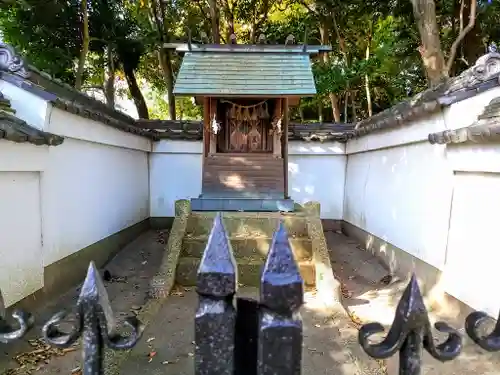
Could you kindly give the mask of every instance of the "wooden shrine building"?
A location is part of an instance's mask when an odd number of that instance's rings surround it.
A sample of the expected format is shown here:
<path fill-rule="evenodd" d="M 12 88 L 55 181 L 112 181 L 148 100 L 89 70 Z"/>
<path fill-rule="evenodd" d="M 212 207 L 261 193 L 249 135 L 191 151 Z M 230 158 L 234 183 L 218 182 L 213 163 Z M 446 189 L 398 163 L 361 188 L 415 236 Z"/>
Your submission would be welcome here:
<path fill-rule="evenodd" d="M 331 50 L 324 46 L 288 45 L 271 45 L 267 44 L 251 45 L 228 44 L 224 45 L 194 44 L 168 45 L 184 55 L 174 88 L 174 95 L 194 97 L 197 103 L 204 105 L 202 185 L 202 194 L 192 199 L 192 209 L 200 211 L 293 211 L 294 203 L 288 196 L 288 121 L 289 107 L 298 105 L 301 97 L 316 95 L 316 89 L 311 67 L 310 56 Z"/>

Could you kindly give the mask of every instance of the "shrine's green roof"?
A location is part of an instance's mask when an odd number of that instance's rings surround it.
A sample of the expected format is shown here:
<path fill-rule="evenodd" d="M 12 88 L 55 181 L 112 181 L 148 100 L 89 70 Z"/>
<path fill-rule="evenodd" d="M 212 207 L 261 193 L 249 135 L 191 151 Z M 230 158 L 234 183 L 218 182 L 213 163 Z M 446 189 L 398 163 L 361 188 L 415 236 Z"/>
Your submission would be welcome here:
<path fill-rule="evenodd" d="M 273 97 L 280 96 L 311 96 L 316 94 L 316 90 L 310 62 L 309 53 L 300 53 L 296 49 L 288 53 L 284 52 L 258 52 L 250 51 L 246 53 L 238 52 L 217 51 L 203 52 L 186 52 L 175 84 L 174 95 L 199 96 L 236 96 L 240 97 L 261 96 Z"/>

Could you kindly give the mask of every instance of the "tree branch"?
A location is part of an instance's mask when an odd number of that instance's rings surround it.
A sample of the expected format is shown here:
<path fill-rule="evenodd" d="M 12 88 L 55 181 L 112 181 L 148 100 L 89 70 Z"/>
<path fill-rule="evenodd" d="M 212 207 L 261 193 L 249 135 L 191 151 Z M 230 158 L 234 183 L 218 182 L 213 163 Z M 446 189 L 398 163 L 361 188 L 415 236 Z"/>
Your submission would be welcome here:
<path fill-rule="evenodd" d="M 474 28 L 476 19 L 477 0 L 471 0 L 469 14 L 469 21 L 466 27 L 461 30 L 458 36 L 451 46 L 448 60 L 446 64 L 446 70 L 447 74 L 450 71 L 455 59 L 458 47 L 467 34 Z M 463 13 L 463 6 L 460 12 Z M 461 26 L 463 26 L 463 22 L 461 22 Z M 461 16 L 462 19 L 462 13 Z"/>
<path fill-rule="evenodd" d="M 300 0 L 299 3 L 305 7 L 311 14 L 313 14 L 318 17 L 320 16 L 318 12 L 317 12 L 313 9 L 307 5 L 307 4 L 304 0 Z"/>
<path fill-rule="evenodd" d="M 91 85 L 89 86 L 82 86 L 82 90 L 99 90 L 104 91 L 104 87 L 99 85 Z"/>

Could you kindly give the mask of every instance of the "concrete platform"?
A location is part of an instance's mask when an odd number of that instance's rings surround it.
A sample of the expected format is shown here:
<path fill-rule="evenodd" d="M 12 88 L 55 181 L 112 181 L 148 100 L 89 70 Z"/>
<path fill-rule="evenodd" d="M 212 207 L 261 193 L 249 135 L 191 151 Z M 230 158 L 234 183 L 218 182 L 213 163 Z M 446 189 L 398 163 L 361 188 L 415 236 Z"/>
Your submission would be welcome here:
<path fill-rule="evenodd" d="M 290 199 L 245 198 L 233 198 L 211 197 L 202 196 L 202 197 L 191 199 L 191 207 L 192 211 L 232 211 L 255 212 L 294 212 L 294 201 Z"/>

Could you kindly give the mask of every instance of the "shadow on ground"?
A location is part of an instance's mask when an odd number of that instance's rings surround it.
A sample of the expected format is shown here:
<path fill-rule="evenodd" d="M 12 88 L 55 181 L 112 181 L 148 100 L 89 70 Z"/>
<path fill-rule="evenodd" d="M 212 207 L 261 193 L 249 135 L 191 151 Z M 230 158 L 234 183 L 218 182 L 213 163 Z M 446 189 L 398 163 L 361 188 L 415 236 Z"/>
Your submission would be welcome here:
<path fill-rule="evenodd" d="M 364 250 L 356 241 L 339 232 L 325 232 L 333 271 L 335 275 L 343 285 L 343 305 L 354 320 L 363 323 L 378 321 L 388 329 L 392 322 L 397 304 L 406 285 L 406 281 L 390 280 L 386 277 L 389 272 L 379 260 L 369 252 Z M 424 355 L 422 373 L 428 375 L 500 375 L 500 353 L 488 353 L 481 349 L 464 335 L 464 347 L 461 355 L 455 360 L 444 363 L 439 362 L 426 353 Z M 450 321 L 449 318 L 430 313 L 431 323 L 442 319 L 463 333 L 463 319 Z M 398 360 L 396 356 L 386 361 L 388 374 L 392 375 L 398 374 Z M 445 336 L 434 330 L 434 336 L 436 340 L 442 342 Z M 484 326 L 485 331 L 491 332 L 493 328 L 493 322 Z"/>
<path fill-rule="evenodd" d="M 130 355 L 122 365 L 120 375 L 150 374 L 190 375 L 194 374 L 194 325 L 193 318 L 198 302 L 197 295 L 193 289 L 183 288 L 176 291 L 163 306 L 153 323 L 148 326 L 140 343 L 132 350 Z M 307 293 L 305 306 L 301 310 L 304 326 L 302 375 L 365 375 L 385 374 L 384 370 L 378 362 L 368 357 L 357 343 L 357 328 L 343 310 L 335 311 L 326 311 L 316 305 L 314 295 Z M 238 296 L 257 298 L 258 290 L 254 288 L 244 288 L 238 291 Z"/>
<path fill-rule="evenodd" d="M 151 230 L 143 234 L 129 244 L 114 257 L 104 268 L 109 274 L 105 285 L 117 323 L 121 324 L 126 317 L 138 313 L 147 300 L 150 280 L 156 274 L 162 258 L 168 232 Z M 36 319 L 35 325 L 24 338 L 7 345 L 0 344 L 4 355 L 0 357 L 0 369 L 2 374 L 53 374 L 57 373 L 66 374 L 78 373 L 81 366 L 81 353 L 78 345 L 65 351 L 51 348 L 40 339 L 42 326 L 55 313 L 65 308 L 70 309 L 75 307 L 79 292 L 79 287 L 73 287 L 66 293 L 36 311 L 32 312 Z M 75 319 L 71 314 L 66 320 L 70 323 Z"/>
<path fill-rule="evenodd" d="M 194 370 L 194 314 L 197 304 L 197 297 L 194 290 L 176 288 L 148 325 L 140 342 L 122 358 L 119 367 L 107 367 L 106 374 L 141 375 L 155 374 L 192 375 Z M 325 310 L 318 303 L 313 293 L 308 292 L 301 312 L 304 322 L 303 375 L 361 375 L 398 374 L 398 357 L 392 358 L 385 363 L 373 360 L 366 355 L 357 342 L 358 327 L 341 306 L 336 310 Z M 344 306 L 346 310 L 362 318 L 363 322 L 380 321 L 387 326 L 392 322 L 395 306 L 405 285 L 393 280 L 387 284 L 384 279 L 388 272 L 379 260 L 364 250 L 354 241 L 337 232 L 326 232 L 333 271 L 344 286 Z M 110 273 L 111 277 L 106 286 L 114 313 L 119 324 L 128 315 L 139 312 L 147 300 L 149 282 L 156 272 L 160 263 L 167 238 L 164 232 L 149 231 L 128 245 L 105 267 Z M 65 374 L 78 373 L 81 366 L 81 355 L 79 346 L 65 352 L 46 347 L 39 339 L 42 325 L 56 312 L 66 307 L 75 306 L 79 288 L 73 288 L 67 293 L 33 314 L 37 317 L 37 326 L 29 332 L 26 338 L 2 347 L 4 354 L 0 359 L 0 368 L 3 374 Z M 465 348 L 459 359 L 443 364 L 424 354 L 424 375 L 500 375 L 500 353 L 486 353 L 465 339 Z M 256 296 L 257 289 L 245 288 L 239 291 L 240 296 Z M 23 358 L 24 368 L 14 358 L 19 355 Z"/>

